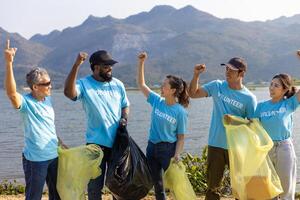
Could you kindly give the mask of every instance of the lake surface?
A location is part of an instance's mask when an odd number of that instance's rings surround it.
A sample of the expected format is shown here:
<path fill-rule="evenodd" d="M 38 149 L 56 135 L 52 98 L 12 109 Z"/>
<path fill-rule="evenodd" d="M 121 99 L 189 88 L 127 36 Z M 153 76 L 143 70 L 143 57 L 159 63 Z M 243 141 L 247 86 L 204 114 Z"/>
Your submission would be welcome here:
<path fill-rule="evenodd" d="M 21 119 L 18 112 L 13 109 L 3 90 L 0 90 L 0 176 L 0 180 L 7 179 L 17 179 L 23 182 L 23 173 L 21 159 L 21 154 L 23 146 L 23 136 Z M 80 102 L 74 102 L 68 99 L 64 96 L 62 91 L 53 91 L 52 100 L 56 116 L 56 125 L 57 133 L 67 145 L 72 147 L 85 144 L 84 135 L 86 122 L 84 113 Z M 191 105 L 188 109 L 189 115 L 189 121 L 188 134 L 185 143 L 185 147 L 184 151 L 199 155 L 202 149 L 207 143 L 208 133 L 212 107 L 212 98 L 199 99 L 192 100 Z M 143 95 L 137 91 L 128 91 L 128 97 L 131 104 L 128 128 L 130 134 L 141 148 L 144 152 L 147 144 L 148 132 L 151 109 Z M 300 157 L 300 145 L 296 145 L 300 143 L 300 108 L 294 115 L 294 141 L 296 153 L 298 158 Z M 252 92 L 257 96 L 258 100 L 268 99 L 268 92 L 267 88 L 259 88 Z M 298 174 L 300 174 L 300 165 L 298 165 Z"/>

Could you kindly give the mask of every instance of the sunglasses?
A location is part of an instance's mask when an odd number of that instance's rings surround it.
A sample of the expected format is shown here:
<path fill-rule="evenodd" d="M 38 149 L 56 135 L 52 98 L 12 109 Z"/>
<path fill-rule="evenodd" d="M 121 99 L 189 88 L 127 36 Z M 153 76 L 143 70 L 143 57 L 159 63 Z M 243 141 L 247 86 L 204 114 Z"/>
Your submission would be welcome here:
<path fill-rule="evenodd" d="M 35 85 L 42 86 L 46 86 L 44 87 L 49 86 L 51 85 L 51 81 L 44 83 L 39 83 Z"/>

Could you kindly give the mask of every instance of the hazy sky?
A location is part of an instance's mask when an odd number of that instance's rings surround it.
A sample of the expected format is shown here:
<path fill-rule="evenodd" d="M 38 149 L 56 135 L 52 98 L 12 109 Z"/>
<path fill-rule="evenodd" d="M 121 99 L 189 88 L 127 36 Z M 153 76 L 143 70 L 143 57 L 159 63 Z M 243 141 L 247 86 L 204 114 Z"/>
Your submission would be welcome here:
<path fill-rule="evenodd" d="M 125 18 L 130 15 L 149 10 L 156 5 L 170 5 L 176 8 L 180 8 L 188 5 L 192 5 L 198 9 L 209 13 L 220 18 L 234 18 L 246 21 L 252 21 L 257 20 L 264 21 L 268 19 L 273 19 L 282 16 L 291 16 L 296 14 L 300 14 L 300 0 L 118 0 L 40 0 L 1 0 L 0 15 L 0 26 L 9 32 L 18 32 L 24 37 L 28 38 L 37 33 L 47 34 L 55 29 L 61 30 L 70 26 L 72 27 L 80 24 L 90 15 L 101 17 L 108 15 L 118 18 Z"/>

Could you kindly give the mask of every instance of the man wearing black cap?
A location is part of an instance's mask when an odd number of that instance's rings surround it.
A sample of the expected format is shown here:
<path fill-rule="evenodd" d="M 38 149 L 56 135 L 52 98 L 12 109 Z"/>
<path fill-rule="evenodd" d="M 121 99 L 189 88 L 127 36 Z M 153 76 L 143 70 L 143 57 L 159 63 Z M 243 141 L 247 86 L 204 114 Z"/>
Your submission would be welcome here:
<path fill-rule="evenodd" d="M 224 115 L 229 114 L 246 118 L 253 118 L 254 113 L 257 103 L 256 98 L 243 84 L 243 79 L 247 69 L 247 65 L 243 58 L 236 57 L 231 59 L 230 59 L 228 63 L 220 64 L 226 68 L 226 80 L 214 80 L 202 86 L 198 85 L 199 79 L 199 75 L 205 71 L 206 67 L 204 64 L 197 64 L 194 68 L 194 74 L 190 84 L 189 93 L 192 98 L 213 97 L 213 110 L 210 127 L 208 146 L 208 159 L 207 157 L 208 166 L 207 173 L 208 189 L 205 200 L 216 200 L 221 198 L 218 190 L 220 187 L 223 176 L 225 165 L 229 165 L 229 160 L 228 156 L 226 135 L 222 120 Z"/>
<path fill-rule="evenodd" d="M 88 187 L 88 200 L 97 200 L 101 199 L 102 193 L 101 191 L 104 185 L 104 180 L 106 167 L 119 123 L 126 123 L 129 110 L 129 103 L 123 83 L 119 80 L 112 77 L 112 66 L 117 63 L 105 50 L 99 50 L 91 55 L 89 60 L 92 73 L 93 74 L 81 79 L 76 80 L 80 65 L 82 64 L 87 57 L 87 53 L 80 52 L 65 82 L 64 95 L 74 101 L 79 100 L 82 102 L 87 118 L 86 143 L 91 145 L 91 143 L 100 145 L 103 151 L 104 156 L 100 166 L 102 171 L 101 175 L 97 178 L 89 182 Z"/>

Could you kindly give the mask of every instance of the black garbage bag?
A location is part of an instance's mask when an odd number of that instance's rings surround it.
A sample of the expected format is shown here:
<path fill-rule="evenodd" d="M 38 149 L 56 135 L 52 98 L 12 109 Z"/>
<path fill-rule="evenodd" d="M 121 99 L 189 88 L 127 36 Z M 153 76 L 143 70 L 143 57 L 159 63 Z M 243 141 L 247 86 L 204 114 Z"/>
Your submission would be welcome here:
<path fill-rule="evenodd" d="M 116 199 L 121 200 L 137 200 L 141 199 L 147 195 L 149 191 L 153 186 L 153 183 L 150 172 L 146 157 L 134 141 L 128 134 L 126 126 L 120 125 L 117 131 L 116 139 L 112 148 L 111 157 L 108 166 L 106 177 L 106 185 Z"/>

